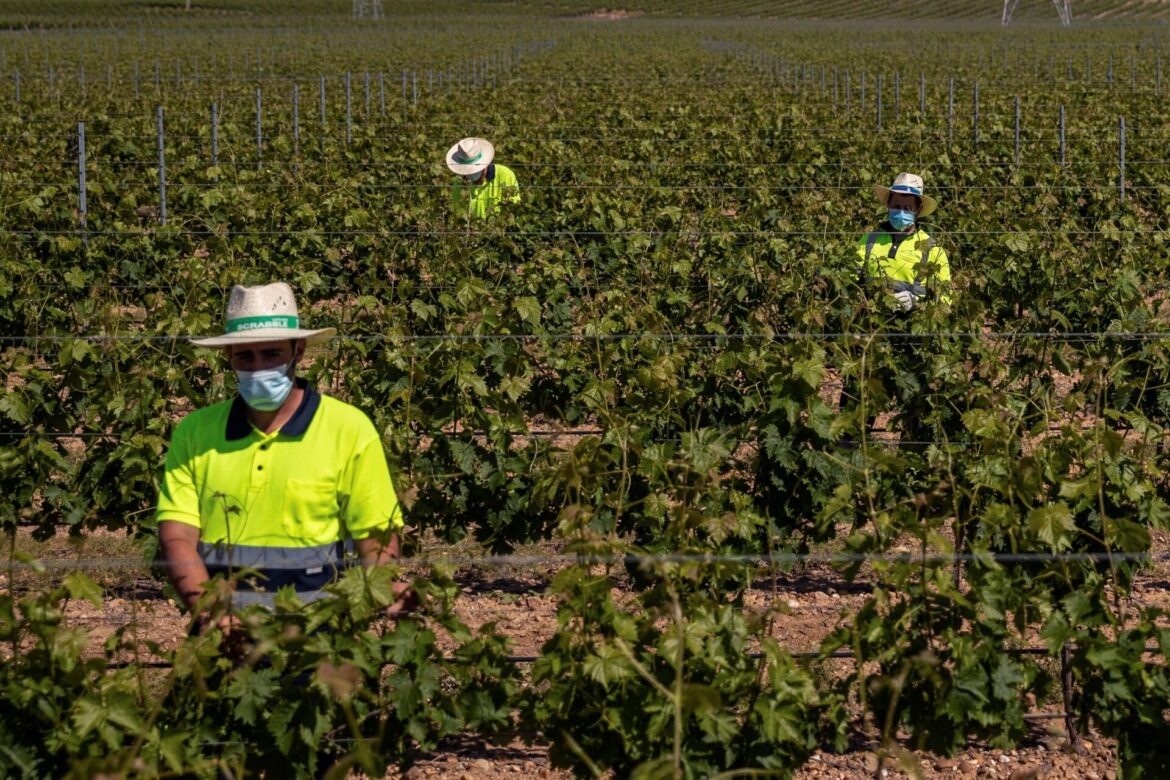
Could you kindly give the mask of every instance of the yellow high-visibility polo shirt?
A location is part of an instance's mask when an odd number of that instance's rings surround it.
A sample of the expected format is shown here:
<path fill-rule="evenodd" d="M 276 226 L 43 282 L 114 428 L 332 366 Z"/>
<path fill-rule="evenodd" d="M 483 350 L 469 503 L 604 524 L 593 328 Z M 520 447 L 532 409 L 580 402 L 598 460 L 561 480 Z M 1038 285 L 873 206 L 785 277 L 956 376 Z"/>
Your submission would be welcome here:
<path fill-rule="evenodd" d="M 951 277 L 948 257 L 945 249 L 937 245 L 925 230 L 918 226 L 912 234 L 895 233 L 889 223 L 883 223 L 878 229 L 861 237 L 858 242 L 857 253 L 863 276 L 870 279 L 879 278 L 888 283 L 892 290 L 909 288 L 919 295 L 929 291 L 945 304 L 950 302 L 949 294 Z"/>
<path fill-rule="evenodd" d="M 257 570 L 265 577 L 255 588 L 267 592 L 291 583 L 304 601 L 319 597 L 318 590 L 344 566 L 347 542 L 368 537 L 373 531 L 401 527 L 403 521 L 390 476 L 381 439 L 368 417 L 356 407 L 320 394 L 298 379 L 306 394 L 296 413 L 280 430 L 266 435 L 248 423 L 244 401 L 239 397 L 190 413 L 175 428 L 166 461 L 157 510 L 157 520 L 181 522 L 200 529 L 199 551 L 212 574 L 244 567 Z"/>
<path fill-rule="evenodd" d="M 476 185 L 470 185 L 462 179 L 457 181 L 452 192 L 454 213 L 461 218 L 471 217 L 481 219 L 485 219 L 497 210 L 501 202 L 520 202 L 520 196 L 518 182 L 513 171 L 505 166 L 497 164 L 493 164 L 488 167 L 484 181 Z"/>

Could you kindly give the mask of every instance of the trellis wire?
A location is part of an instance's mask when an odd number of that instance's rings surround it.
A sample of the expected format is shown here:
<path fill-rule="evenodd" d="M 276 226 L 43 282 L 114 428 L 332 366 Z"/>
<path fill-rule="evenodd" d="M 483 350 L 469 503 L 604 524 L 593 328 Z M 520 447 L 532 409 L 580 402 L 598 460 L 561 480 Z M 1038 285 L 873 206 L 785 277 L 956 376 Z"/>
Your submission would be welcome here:
<path fill-rule="evenodd" d="M 535 184 L 524 187 L 528 191 L 553 192 L 635 192 L 736 193 L 774 192 L 777 187 L 767 184 L 745 185 L 700 184 L 672 185 L 639 184 Z M 1053 185 L 1049 186 L 1036 184 L 1015 186 L 1008 184 L 952 185 L 933 185 L 933 191 L 970 193 L 999 191 L 1028 192 L 1036 191 L 1053 192 L 1070 191 L 1089 192 L 1107 189 L 1113 192 L 1114 184 L 1103 185 L 1099 183 Z M 424 182 L 395 182 L 363 185 L 365 189 L 385 191 L 401 190 L 408 191 L 447 190 L 450 185 L 446 183 Z M 287 190 L 313 186 L 326 186 L 324 182 L 307 179 L 300 181 L 252 181 L 246 185 L 253 190 Z M 838 185 L 795 185 L 783 188 L 787 191 L 858 193 L 872 191 L 870 187 Z M 194 189 L 215 188 L 219 185 L 216 176 L 207 181 L 185 181 L 184 186 Z M 11 181 L 5 183 L 38 188 L 56 186 L 58 182 L 39 180 L 35 181 Z M 730 231 L 736 235 L 753 235 L 757 233 L 769 235 L 809 235 L 805 232 L 754 231 Z M 10 235 L 23 236 L 51 233 L 62 234 L 70 231 L 7 231 Z M 1135 191 L 1160 191 L 1159 185 L 1132 186 L 1127 183 L 1127 193 Z M 727 233 L 726 230 L 685 231 L 685 235 L 702 236 Z M 130 180 L 108 180 L 104 182 L 110 186 L 135 186 L 141 182 Z M 1159 234 L 1170 228 L 1166 226 L 1152 226 L 1150 230 L 1125 231 L 1121 232 Z M 680 231 L 626 231 L 622 234 L 642 232 L 665 236 L 680 235 Z M 1074 231 L 1075 234 L 1101 235 L 1104 231 Z M 300 162 L 287 162 L 289 168 L 300 169 Z M 1004 234 L 1021 231 L 988 231 L 995 234 Z M 585 234 L 580 231 L 567 230 L 563 233 Z M 1033 229 L 1022 232 L 1039 233 L 1046 231 Z M 127 231 L 118 231 L 118 235 L 133 234 Z M 1025 162 L 1018 167 L 1029 167 Z M 354 235 L 372 235 L 360 232 Z M 586 233 L 597 234 L 597 230 Z M 327 235 L 336 233 L 328 230 Z M 519 235 L 533 235 L 529 232 Z"/>
<path fill-rule="evenodd" d="M 826 117 L 826 123 L 799 129 L 799 133 L 781 133 L 773 136 L 806 140 L 821 140 L 825 138 L 824 132 L 841 130 L 839 123 L 829 123 Z M 568 124 L 564 122 L 542 123 L 537 128 L 542 133 L 552 128 L 582 130 L 582 136 L 596 140 L 596 133 L 590 134 L 595 128 L 588 115 L 582 115 L 577 124 Z M 695 110 L 686 115 L 688 119 L 712 123 L 724 120 L 737 120 L 737 116 L 733 113 L 712 111 L 702 112 Z M 631 115 L 632 119 L 648 121 L 679 120 L 679 114 L 644 111 Z M 448 119 L 419 120 L 418 125 L 428 127 L 457 125 L 464 119 L 458 114 L 452 114 Z M 56 126 L 67 116 L 59 113 L 47 116 L 35 116 L 25 119 L 26 124 L 44 124 Z M 629 132 L 652 133 L 659 129 L 651 126 L 637 127 L 615 127 L 606 129 L 608 134 L 619 134 Z M 134 111 L 117 113 L 102 113 L 107 120 L 139 119 L 141 115 Z M 1049 102 L 1045 98 L 1032 102 L 1037 108 L 1053 107 L 1060 104 L 1056 101 Z M 505 118 L 494 125 L 515 132 L 516 124 Z M 987 90 L 981 84 L 980 89 L 981 97 L 986 97 Z M 1090 134 L 1100 131 L 1086 127 L 1083 132 Z M 956 111 L 956 117 L 965 117 L 971 114 Z M 709 135 L 703 134 L 693 139 L 708 139 Z M 1003 95 L 1005 100 L 1014 96 L 1015 92 Z M 730 136 L 729 140 L 743 141 L 737 136 Z M 288 80 L 289 85 L 296 82 Z"/>
<path fill-rule="evenodd" d="M 802 236 L 806 237 L 843 236 L 856 237 L 856 231 L 762 230 L 661 230 L 653 229 L 589 230 L 560 229 L 519 231 L 508 234 L 513 237 L 531 237 L 577 239 L 588 237 L 629 236 L 677 237 L 684 239 L 736 236 L 762 240 L 778 236 Z M 473 231 L 466 229 L 416 229 L 320 230 L 311 228 L 296 230 L 236 230 L 220 232 L 214 229 L 198 230 L 179 230 L 171 232 L 173 236 L 221 238 L 249 236 L 285 236 L 301 234 L 316 237 L 354 237 L 358 236 L 432 238 L 447 236 L 488 236 L 499 235 L 491 230 Z M 1166 235 L 1164 229 L 1069 230 L 1059 231 L 1064 236 Z M 956 230 L 947 232 L 953 236 L 1052 235 L 1054 231 L 1047 229 L 1022 229 L 1018 230 Z M 6 230 L 5 237 L 21 237 L 35 240 L 42 236 L 71 236 L 80 234 L 76 229 L 62 230 Z M 129 237 L 149 235 L 149 230 L 106 230 L 89 234 L 95 237 Z"/>
<path fill-rule="evenodd" d="M 827 144 L 855 144 L 857 139 L 850 135 L 819 134 L 814 133 L 777 133 L 740 142 L 730 137 L 715 140 L 737 143 L 742 148 L 766 150 L 778 144 L 794 142 L 813 142 Z M 842 162 L 807 163 L 741 160 L 731 160 L 724 162 L 693 163 L 682 160 L 640 161 L 647 167 L 724 167 L 769 166 L 839 168 Z M 596 136 L 587 132 L 576 134 L 566 132 L 554 134 L 512 134 L 508 140 L 515 142 L 536 142 L 573 144 L 586 142 L 596 143 Z M 613 160 L 625 163 L 633 160 L 594 153 L 588 158 L 564 160 L 558 165 L 601 167 L 613 165 Z M 624 143 L 637 143 L 648 139 L 638 133 L 652 133 L 649 129 L 641 128 L 615 134 L 611 141 L 615 146 Z M 684 136 L 671 139 L 674 144 L 702 143 L 706 148 L 712 143 L 713 135 L 707 134 L 701 136 Z M 25 163 L 50 164 L 58 162 L 71 164 L 72 160 L 59 160 L 54 158 L 8 159 L 0 161 L 15 164 Z M 1073 131 L 1087 138 L 1096 138 L 1101 133 L 1101 127 L 1083 127 Z M 1148 134 L 1144 137 L 1153 146 L 1170 140 L 1170 135 Z M 419 125 L 439 128 L 459 127 L 461 122 L 451 121 Z M 173 140 L 199 142 L 200 135 L 172 135 Z M 926 149 L 932 138 L 922 138 L 912 147 L 908 144 L 902 148 Z M 385 126 L 375 121 L 365 122 L 355 120 L 354 125 L 360 127 L 379 128 Z M 963 164 L 972 167 L 998 164 L 993 161 L 972 160 Z M 148 138 L 148 133 L 130 133 L 123 136 L 128 139 Z M 1052 137 L 1042 133 L 1036 135 L 1030 143 L 1040 143 Z M 898 160 L 870 160 L 869 164 L 890 165 Z M 19 139 L 17 134 L 0 135 L 0 141 Z M 1166 163 L 1167 159 L 1155 158 L 1144 162 Z M 116 161 L 123 166 L 139 164 L 132 161 Z M 1102 162 L 1103 159 L 1088 158 L 1087 162 Z M 533 165 L 534 163 L 517 162 L 513 165 Z M 577 130 L 575 126 L 566 126 L 565 130 Z"/>
<path fill-rule="evenodd" d="M 435 342 L 468 343 L 502 341 L 530 342 L 535 341 L 560 341 L 583 342 L 637 340 L 657 340 L 683 342 L 722 341 L 816 341 L 896 339 L 910 341 L 942 339 L 975 340 L 984 339 L 1014 342 L 1032 340 L 1059 343 L 1086 343 L 1098 341 L 1170 341 L 1170 332 L 1032 332 L 942 331 L 929 333 L 915 332 L 823 332 L 731 333 L 666 333 L 662 332 L 503 334 L 356 334 L 345 336 L 340 340 L 366 343 Z M 0 343 L 54 343 L 75 341 L 96 342 L 149 342 L 164 343 L 188 340 L 189 336 L 134 334 L 0 334 Z"/>
<path fill-rule="evenodd" d="M 1005 553 L 986 551 L 966 553 L 928 553 L 901 551 L 878 553 L 813 552 L 784 552 L 753 554 L 702 553 L 564 553 L 540 555 L 505 554 L 493 555 L 437 555 L 398 558 L 395 564 L 421 568 L 444 567 L 508 567 L 521 568 L 546 566 L 674 564 L 722 565 L 726 564 L 759 567 L 792 566 L 808 564 L 843 566 L 871 563 L 945 566 L 964 563 L 969 564 L 1027 566 L 1039 563 L 1070 563 L 1103 564 L 1114 563 L 1156 564 L 1170 562 L 1170 553 L 1112 551 L 1100 552 L 1027 552 Z M 64 559 L 33 561 L 10 559 L 0 559 L 0 570 L 37 571 L 165 570 L 173 566 L 186 567 L 186 562 L 171 563 L 163 559 L 145 560 L 141 557 L 96 557 L 72 556 Z"/>

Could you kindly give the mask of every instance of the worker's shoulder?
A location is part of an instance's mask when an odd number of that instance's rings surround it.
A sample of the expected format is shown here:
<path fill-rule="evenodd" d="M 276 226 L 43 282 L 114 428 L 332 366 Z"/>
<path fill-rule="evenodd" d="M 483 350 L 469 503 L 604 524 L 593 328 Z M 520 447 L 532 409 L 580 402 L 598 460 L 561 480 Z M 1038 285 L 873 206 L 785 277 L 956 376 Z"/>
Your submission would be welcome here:
<path fill-rule="evenodd" d="M 331 428 L 346 430 L 356 433 L 365 433 L 376 435 L 376 430 L 369 416 L 362 409 L 329 395 L 321 394 L 319 413 L 326 425 Z"/>
<path fill-rule="evenodd" d="M 219 435 L 225 435 L 226 429 L 226 423 L 233 401 L 229 399 L 190 412 L 180 420 L 175 429 L 175 435 L 194 436 Z"/>
<path fill-rule="evenodd" d="M 495 174 L 497 179 L 503 184 L 514 184 L 516 181 L 515 173 L 507 166 L 497 163 L 495 166 Z"/>
<path fill-rule="evenodd" d="M 924 228 L 919 228 L 916 235 L 914 244 L 916 249 L 920 251 L 928 251 L 945 255 L 946 251 L 938 237 L 933 236 Z"/>

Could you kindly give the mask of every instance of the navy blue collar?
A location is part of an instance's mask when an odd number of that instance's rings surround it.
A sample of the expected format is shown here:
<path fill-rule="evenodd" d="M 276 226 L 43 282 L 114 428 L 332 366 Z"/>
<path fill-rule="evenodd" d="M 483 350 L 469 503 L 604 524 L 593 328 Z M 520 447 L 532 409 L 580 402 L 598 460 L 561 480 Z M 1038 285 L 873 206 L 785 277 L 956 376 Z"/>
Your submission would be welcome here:
<path fill-rule="evenodd" d="M 914 230 L 910 233 L 905 233 L 895 230 L 888 220 L 879 224 L 879 229 L 891 236 L 892 244 L 895 249 L 904 241 L 916 235 L 920 231 L 920 227 L 915 223 Z"/>
<path fill-rule="evenodd" d="M 495 163 L 493 163 L 488 166 L 485 179 L 485 182 L 490 182 L 494 180 L 496 173 Z"/>
<path fill-rule="evenodd" d="M 310 387 L 305 379 L 299 377 L 295 384 L 305 392 L 300 404 L 293 416 L 281 427 L 280 433 L 289 436 L 302 436 L 314 418 L 321 401 L 321 396 L 314 388 Z M 226 430 L 226 440 L 235 441 L 245 438 L 252 433 L 253 428 L 247 417 L 247 405 L 238 394 L 232 404 L 227 421 Z"/>

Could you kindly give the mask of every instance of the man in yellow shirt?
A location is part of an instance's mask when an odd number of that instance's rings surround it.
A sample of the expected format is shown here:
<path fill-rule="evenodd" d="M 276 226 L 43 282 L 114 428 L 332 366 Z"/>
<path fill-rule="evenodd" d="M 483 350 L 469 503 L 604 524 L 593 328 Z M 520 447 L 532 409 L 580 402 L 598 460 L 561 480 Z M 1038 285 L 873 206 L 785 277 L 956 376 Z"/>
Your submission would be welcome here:
<path fill-rule="evenodd" d="M 452 191 L 454 212 L 458 217 L 485 219 L 497 212 L 503 203 L 517 203 L 521 200 L 516 175 L 506 166 L 494 163 L 494 146 L 484 138 L 463 138 L 447 152 L 446 161 L 448 168 L 459 177 Z"/>
<path fill-rule="evenodd" d="M 875 195 L 887 211 L 887 219 L 874 230 L 861 237 L 857 250 L 863 278 L 883 281 L 903 311 L 910 311 L 921 302 L 932 297 L 945 303 L 949 303 L 950 270 L 947 254 L 918 223 L 919 218 L 929 216 L 937 207 L 936 200 L 924 193 L 924 182 L 920 176 L 909 173 L 900 173 L 889 187 L 882 185 L 875 186 Z"/>
<path fill-rule="evenodd" d="M 886 211 L 886 217 L 876 229 L 861 236 L 855 247 L 862 284 L 881 286 L 883 296 L 890 295 L 889 306 L 879 306 L 877 318 L 869 318 L 870 327 L 884 322 L 885 338 L 873 343 L 872 352 L 864 362 L 866 376 L 847 378 L 841 403 L 842 409 L 865 401 L 864 425 L 871 427 L 878 412 L 896 397 L 902 445 L 920 450 L 940 436 L 950 439 L 961 433 L 958 417 L 939 389 L 935 363 L 936 352 L 933 341 L 920 333 L 898 333 L 912 330 L 910 318 L 919 319 L 921 307 L 926 303 L 951 304 L 951 274 L 948 255 L 918 222 L 936 210 L 938 201 L 925 193 L 922 176 L 899 172 L 890 186 L 876 185 L 875 195 Z M 862 400 L 860 391 L 864 385 L 870 390 L 868 397 Z M 895 310 L 891 318 L 881 313 Z"/>
<path fill-rule="evenodd" d="M 209 578 L 220 573 L 233 580 L 232 606 L 273 605 L 276 589 L 290 585 L 304 603 L 326 596 L 321 589 L 355 558 L 366 566 L 387 562 L 398 555 L 402 519 L 379 434 L 367 416 L 357 408 L 319 393 L 295 373 L 307 346 L 331 338 L 335 329 L 302 329 L 293 293 L 286 283 L 233 288 L 228 301 L 225 335 L 193 340 L 196 345 L 223 349 L 239 381 L 237 397 L 188 414 L 175 428 L 166 461 L 157 510 L 161 551 L 170 581 L 189 610 L 196 613 Z M 218 621 L 227 641 L 235 621 L 230 616 Z M 400 610 L 409 596 L 399 583 L 400 602 L 390 611 Z M 259 576 L 235 577 L 242 568 Z M 197 615 L 200 628 L 207 616 Z"/>

